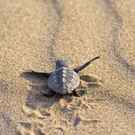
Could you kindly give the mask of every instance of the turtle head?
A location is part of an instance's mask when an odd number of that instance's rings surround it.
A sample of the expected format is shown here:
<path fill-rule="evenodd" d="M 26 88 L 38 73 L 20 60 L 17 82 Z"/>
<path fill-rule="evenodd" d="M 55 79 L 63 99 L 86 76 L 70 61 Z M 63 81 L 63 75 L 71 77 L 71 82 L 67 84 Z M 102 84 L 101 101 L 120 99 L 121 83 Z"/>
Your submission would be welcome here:
<path fill-rule="evenodd" d="M 61 60 L 57 60 L 56 63 L 56 69 L 63 67 L 68 67 L 66 63 L 64 62 L 66 61 Z"/>

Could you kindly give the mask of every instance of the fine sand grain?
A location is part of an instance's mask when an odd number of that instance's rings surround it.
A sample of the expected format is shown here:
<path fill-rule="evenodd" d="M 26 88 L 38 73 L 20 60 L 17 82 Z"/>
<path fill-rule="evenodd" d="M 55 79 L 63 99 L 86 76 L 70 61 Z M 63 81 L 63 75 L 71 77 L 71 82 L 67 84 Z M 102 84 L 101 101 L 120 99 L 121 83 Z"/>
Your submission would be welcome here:
<path fill-rule="evenodd" d="M 75 135 L 79 134 L 86 135 L 135 135 L 135 49 L 135 0 L 129 0 L 125 1 L 121 0 L 11 0 L 0 0 L 0 135 Z M 56 59 L 64 59 L 71 67 L 75 67 L 80 64 L 96 56 L 101 56 L 100 60 L 98 60 L 81 72 L 81 76 L 86 74 L 89 79 L 93 80 L 93 77 L 102 82 L 102 86 L 96 87 L 91 85 L 84 96 L 80 97 L 72 97 L 66 96 L 62 98 L 55 96 L 51 98 L 47 98 L 41 94 L 41 91 L 46 89 L 46 79 L 44 78 L 23 77 L 22 73 L 29 70 L 48 72 L 54 70 Z"/>

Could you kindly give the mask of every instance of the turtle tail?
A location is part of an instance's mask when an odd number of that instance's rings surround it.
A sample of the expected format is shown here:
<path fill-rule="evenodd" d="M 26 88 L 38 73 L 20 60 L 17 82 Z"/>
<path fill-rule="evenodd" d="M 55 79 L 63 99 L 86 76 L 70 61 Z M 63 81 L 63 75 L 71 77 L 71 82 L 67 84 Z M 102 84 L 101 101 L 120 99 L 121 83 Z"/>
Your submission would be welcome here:
<path fill-rule="evenodd" d="M 101 56 L 96 56 L 98 57 L 95 57 L 84 64 L 74 69 L 74 71 L 78 73 L 79 72 L 85 68 L 90 64 L 97 59 L 101 58 L 99 57 Z"/>

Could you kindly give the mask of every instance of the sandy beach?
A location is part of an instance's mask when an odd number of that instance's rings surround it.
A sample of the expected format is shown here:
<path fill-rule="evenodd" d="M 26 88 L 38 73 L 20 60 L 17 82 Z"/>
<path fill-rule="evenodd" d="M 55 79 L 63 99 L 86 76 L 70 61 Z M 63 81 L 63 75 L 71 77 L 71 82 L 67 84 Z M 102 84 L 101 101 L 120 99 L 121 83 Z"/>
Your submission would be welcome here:
<path fill-rule="evenodd" d="M 0 0 L 0 135 L 75 135 L 79 134 L 86 135 L 135 135 L 135 49 L 135 0 L 129 0 L 127 1 L 119 0 L 11 0 Z M 21 75 L 25 72 L 32 70 L 40 72 L 49 72 L 54 70 L 56 59 L 64 59 L 70 66 L 72 68 L 84 63 L 96 56 L 100 56 L 100 59 L 96 61 L 80 73 L 80 76 L 88 75 L 90 79 L 95 78 L 101 82 L 101 86 L 91 86 L 86 89 L 87 93 L 80 97 L 76 97 L 64 96 L 63 98 L 59 98 L 56 96 L 49 98 L 42 95 L 41 92 L 45 87 L 47 80 L 43 78 L 25 77 Z"/>

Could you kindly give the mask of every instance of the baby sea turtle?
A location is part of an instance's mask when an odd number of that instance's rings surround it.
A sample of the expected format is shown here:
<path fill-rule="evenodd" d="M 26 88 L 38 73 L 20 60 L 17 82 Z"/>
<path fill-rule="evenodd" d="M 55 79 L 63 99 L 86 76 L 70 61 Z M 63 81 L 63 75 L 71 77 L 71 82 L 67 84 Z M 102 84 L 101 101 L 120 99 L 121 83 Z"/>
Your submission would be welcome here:
<path fill-rule="evenodd" d="M 51 96 L 55 94 L 65 95 L 68 94 L 77 94 L 76 91 L 77 93 L 76 89 L 79 87 L 81 80 L 80 82 L 80 77 L 78 73 L 85 68 L 92 62 L 97 59 L 99 59 L 99 56 L 96 57 L 90 60 L 84 64 L 77 67 L 73 69 L 72 69 L 62 60 L 57 60 L 56 63 L 56 67 L 54 71 L 50 73 L 44 73 L 32 71 L 32 73 L 34 73 L 42 75 L 46 77 L 47 77 L 48 81 L 47 82 L 48 90 L 44 91 L 44 95 L 49 96 Z"/>

